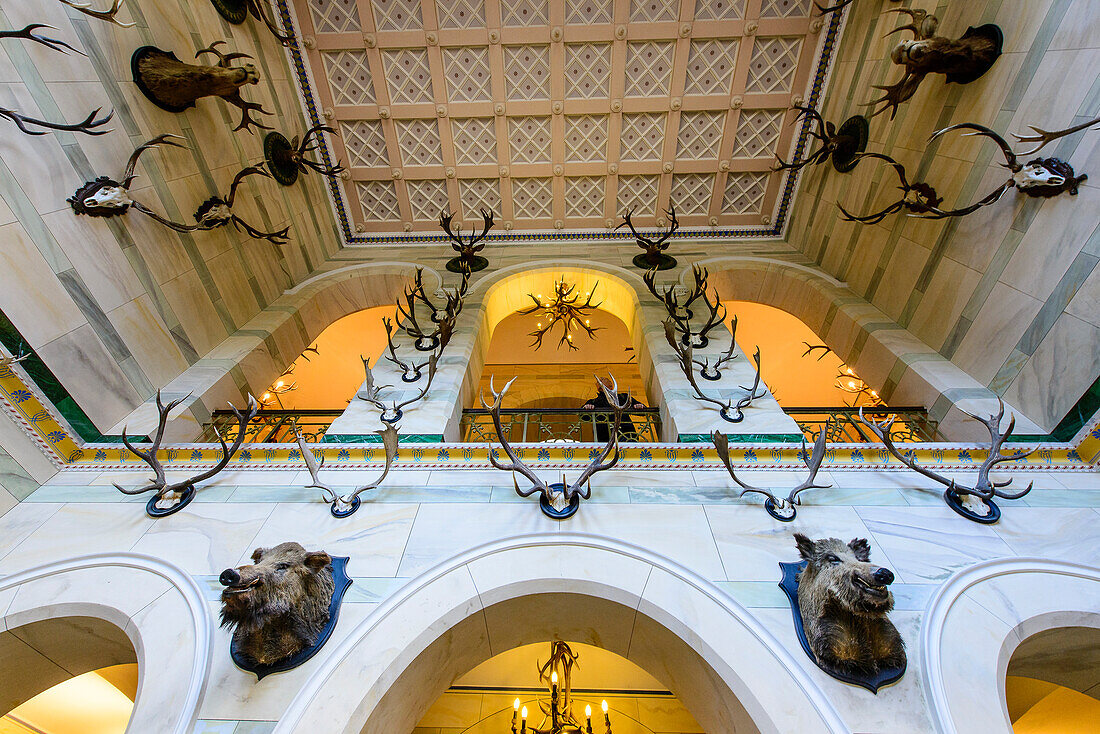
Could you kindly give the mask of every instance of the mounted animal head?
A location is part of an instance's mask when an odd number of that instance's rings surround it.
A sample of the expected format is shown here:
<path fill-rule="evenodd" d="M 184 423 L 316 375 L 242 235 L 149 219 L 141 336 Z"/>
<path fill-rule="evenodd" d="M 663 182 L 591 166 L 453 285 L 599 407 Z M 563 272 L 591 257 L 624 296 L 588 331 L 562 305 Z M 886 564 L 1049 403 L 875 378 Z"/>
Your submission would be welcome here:
<path fill-rule="evenodd" d="M 76 213 L 96 217 L 109 217 L 123 214 L 133 203 L 128 194 L 127 190 L 118 182 L 107 176 L 101 176 L 82 185 L 73 196 L 67 199 Z"/>
<path fill-rule="evenodd" d="M 1087 175 L 1076 176 L 1074 170 L 1070 164 L 1058 158 L 1036 158 L 1025 164 L 1015 177 L 1015 185 L 1022 192 L 1030 196 L 1048 198 L 1067 192 L 1071 195 L 1077 195 L 1079 184 L 1087 179 Z"/>
<path fill-rule="evenodd" d="M 271 548 L 256 548 L 252 555 L 252 564 L 224 570 L 218 578 L 224 587 L 221 597 L 221 626 L 233 629 L 234 644 L 242 654 L 260 664 L 269 665 L 293 655 L 314 643 L 329 620 L 329 607 L 335 587 L 330 555 L 323 551 L 307 551 L 297 542 L 285 542 Z"/>
<path fill-rule="evenodd" d="M 822 609 L 834 605 L 852 615 L 882 615 L 892 610 L 894 601 L 888 586 L 894 581 L 894 574 L 888 569 L 869 563 L 870 547 L 866 539 L 856 538 L 846 543 L 836 538 L 813 540 L 803 534 L 795 533 L 796 546 L 803 560 L 808 562 L 799 579 L 799 599 L 801 604 L 804 595 L 813 600 L 813 607 Z"/>

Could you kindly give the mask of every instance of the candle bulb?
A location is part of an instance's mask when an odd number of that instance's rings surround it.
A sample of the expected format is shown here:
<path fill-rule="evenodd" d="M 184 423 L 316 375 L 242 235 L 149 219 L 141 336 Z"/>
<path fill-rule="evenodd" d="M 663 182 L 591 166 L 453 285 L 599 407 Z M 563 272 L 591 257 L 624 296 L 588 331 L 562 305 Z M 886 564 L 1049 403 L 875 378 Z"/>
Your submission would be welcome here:
<path fill-rule="evenodd" d="M 558 677 L 556 671 L 553 671 L 551 677 L 552 698 L 556 699 L 557 695 L 558 681 Z"/>
<path fill-rule="evenodd" d="M 513 723 L 518 717 L 520 705 L 520 699 L 516 698 L 513 705 L 514 709 L 513 716 Z"/>
<path fill-rule="evenodd" d="M 524 706 L 521 711 L 521 732 L 526 732 L 526 722 L 528 714 L 527 706 Z"/>
<path fill-rule="evenodd" d="M 608 712 L 608 705 L 606 700 L 602 700 L 602 708 L 604 715 L 605 723 L 609 729 L 610 728 L 610 724 Z"/>
<path fill-rule="evenodd" d="M 591 734 L 592 730 L 591 727 L 591 718 L 592 710 L 590 705 L 586 705 L 585 709 L 586 723 L 586 734 Z"/>

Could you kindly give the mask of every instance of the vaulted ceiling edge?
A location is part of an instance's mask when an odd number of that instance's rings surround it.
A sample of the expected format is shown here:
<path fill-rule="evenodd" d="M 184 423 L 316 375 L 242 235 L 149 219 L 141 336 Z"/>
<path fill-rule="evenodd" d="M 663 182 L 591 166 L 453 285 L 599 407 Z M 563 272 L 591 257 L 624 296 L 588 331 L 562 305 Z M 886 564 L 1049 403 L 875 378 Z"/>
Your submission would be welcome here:
<path fill-rule="evenodd" d="M 634 209 L 634 223 L 647 227 L 664 226 L 664 210 L 673 203 L 681 226 L 673 237 L 693 239 L 782 239 L 798 187 L 798 172 L 771 170 L 777 152 L 800 157 L 807 144 L 810 122 L 794 124 L 793 103 L 819 107 L 846 19 L 843 11 L 818 18 L 810 0 L 695 0 L 694 15 L 688 5 L 628 0 L 274 0 L 283 22 L 297 31 L 287 49 L 309 124 L 334 127 L 318 153 L 326 164 L 342 161 L 349 169 L 342 179 L 328 178 L 330 200 L 346 246 L 444 243 L 436 218 L 446 208 L 468 223 L 479 221 L 478 208 L 493 208 L 498 224 L 489 241 L 632 240 L 630 232 L 615 229 L 622 213 Z M 760 17 L 745 17 L 746 5 Z"/>

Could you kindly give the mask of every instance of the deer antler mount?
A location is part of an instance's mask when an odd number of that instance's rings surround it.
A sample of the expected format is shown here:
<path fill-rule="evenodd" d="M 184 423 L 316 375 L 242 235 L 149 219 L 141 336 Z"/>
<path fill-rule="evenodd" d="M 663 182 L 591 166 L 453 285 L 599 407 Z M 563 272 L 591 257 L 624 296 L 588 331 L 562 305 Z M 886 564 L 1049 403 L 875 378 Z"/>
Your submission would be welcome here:
<path fill-rule="evenodd" d="M 446 262 L 446 269 L 451 272 L 465 274 L 476 272 L 485 269 L 488 265 L 488 260 L 477 254 L 484 249 L 485 244 L 478 244 L 484 239 L 495 224 L 493 212 L 483 209 L 479 211 L 483 220 L 483 231 L 479 234 L 473 229 L 467 239 L 463 239 L 461 226 L 453 223 L 454 214 L 445 210 L 440 217 L 440 225 L 451 241 L 451 246 L 459 255 Z"/>
<path fill-rule="evenodd" d="M 667 270 L 676 266 L 677 260 L 665 252 L 669 246 L 668 239 L 679 229 L 679 224 L 674 207 L 670 205 L 666 213 L 669 219 L 669 226 L 667 230 L 662 231 L 654 238 L 640 233 L 632 222 L 633 209 L 622 216 L 623 221 L 616 229 L 627 226 L 635 237 L 637 245 L 645 251 L 634 257 L 632 262 L 634 266 L 644 270 Z"/>
<path fill-rule="evenodd" d="M 339 177 L 346 169 L 339 163 L 331 165 L 311 159 L 310 154 L 320 150 L 323 144 L 322 133 L 336 134 L 333 128 L 323 125 L 312 126 L 303 136 L 289 140 L 279 132 L 268 133 L 264 140 L 264 153 L 268 169 L 276 180 L 284 186 L 294 185 L 301 173 L 316 172 L 325 177 Z"/>
<path fill-rule="evenodd" d="M 251 112 L 269 114 L 260 104 L 247 102 L 240 95 L 241 86 L 258 84 L 260 78 L 255 65 L 232 66 L 232 62 L 239 59 L 250 59 L 249 55 L 241 53 L 222 53 L 218 48 L 225 41 L 218 41 L 196 53 L 196 59 L 208 53 L 218 57 L 217 65 L 212 66 L 187 64 L 179 61 L 175 55 L 152 46 L 140 47 L 131 58 L 131 68 L 134 82 L 146 97 L 157 106 L 169 112 L 181 112 L 195 105 L 196 100 L 209 96 L 219 97 L 242 110 L 242 120 L 233 130 L 247 129 L 251 132 L 250 126 L 266 129 L 271 129 L 251 117 Z"/>
<path fill-rule="evenodd" d="M 357 487 L 342 496 L 337 490 L 319 480 L 319 472 L 324 464 L 324 457 L 319 464 L 316 457 L 309 448 L 302 433 L 297 431 L 297 442 L 313 483 L 306 487 L 321 489 L 324 500 L 330 504 L 330 511 L 333 516 L 339 518 L 348 517 L 358 509 L 361 503 L 360 495 L 381 485 L 390 471 L 393 463 L 397 457 L 399 445 L 399 437 L 396 428 L 387 424 L 384 429 L 376 432 L 381 439 L 385 450 L 385 466 L 381 475 L 369 484 Z"/>
<path fill-rule="evenodd" d="M 256 18 L 265 24 L 275 38 L 284 46 L 288 45 L 294 37 L 293 31 L 288 30 L 284 31 L 269 13 L 267 8 L 269 0 L 210 0 L 217 11 L 225 20 L 234 25 L 239 25 L 245 22 L 249 14 Z"/>
<path fill-rule="evenodd" d="M 816 166 L 830 159 L 835 170 L 842 173 L 850 172 L 858 161 L 858 155 L 865 150 L 869 139 L 869 121 L 865 117 L 857 115 L 848 118 L 838 128 L 832 123 L 827 121 L 813 108 L 801 106 L 794 106 L 799 112 L 798 118 L 808 119 L 814 127 L 809 130 L 809 139 L 820 142 L 820 147 L 799 161 L 786 162 L 777 156 L 779 164 L 772 169 L 798 171 L 810 165 Z"/>

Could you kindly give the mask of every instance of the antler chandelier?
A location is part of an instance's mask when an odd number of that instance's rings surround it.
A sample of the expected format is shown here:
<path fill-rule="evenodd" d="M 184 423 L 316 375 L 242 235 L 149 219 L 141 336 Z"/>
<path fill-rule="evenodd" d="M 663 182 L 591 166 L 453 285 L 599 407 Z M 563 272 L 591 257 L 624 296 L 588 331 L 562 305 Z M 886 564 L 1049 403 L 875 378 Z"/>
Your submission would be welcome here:
<path fill-rule="evenodd" d="M 528 708 L 520 705 L 520 698 L 515 698 L 511 729 L 512 734 L 593 734 L 591 705 L 585 706 L 585 726 L 581 726 L 572 712 L 571 681 L 571 671 L 578 658 L 564 641 L 552 641 L 551 654 L 547 662 L 538 669 L 540 677 L 550 688 L 550 701 L 537 701 L 548 728 L 538 728 L 528 725 Z M 603 700 L 602 705 L 605 734 L 612 734 L 607 701 Z"/>
<path fill-rule="evenodd" d="M 539 321 L 535 330 L 530 334 L 534 340 L 532 345 L 535 350 L 540 348 L 545 335 L 560 323 L 563 330 L 558 346 L 567 345 L 570 350 L 578 350 L 572 339 L 576 329 L 582 329 L 591 339 L 600 328 L 590 326 L 589 312 L 599 307 L 602 303 L 592 304 L 592 298 L 598 284 L 598 280 L 593 286 L 591 290 L 586 292 L 586 302 L 578 303 L 580 295 L 575 284 L 569 285 L 562 279 L 555 283 L 553 299 L 544 301 L 542 294 L 527 294 L 536 305 L 516 312 L 521 315 L 541 314 L 543 320 Z"/>

